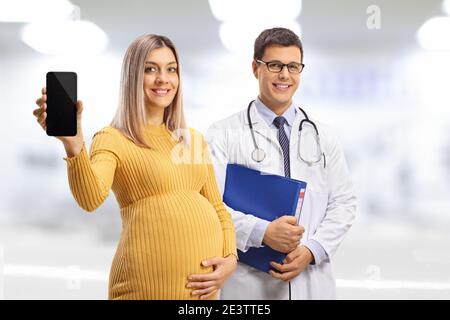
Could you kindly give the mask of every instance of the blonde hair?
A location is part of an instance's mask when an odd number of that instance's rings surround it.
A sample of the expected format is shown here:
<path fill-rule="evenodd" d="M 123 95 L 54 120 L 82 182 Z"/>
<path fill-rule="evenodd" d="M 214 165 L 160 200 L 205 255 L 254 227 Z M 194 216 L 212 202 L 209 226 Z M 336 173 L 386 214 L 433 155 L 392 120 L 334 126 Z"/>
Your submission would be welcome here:
<path fill-rule="evenodd" d="M 173 53 L 176 59 L 178 65 L 177 72 L 179 79 L 179 84 L 178 89 L 171 104 L 165 108 L 163 120 L 167 129 L 176 135 L 179 141 L 188 142 L 188 137 L 186 136 L 188 132 L 183 109 L 182 93 L 179 58 L 174 45 L 171 40 L 164 36 L 151 34 L 147 34 L 139 37 L 131 43 L 126 52 L 122 66 L 119 103 L 116 113 L 110 125 L 120 131 L 138 146 L 152 148 L 147 141 L 144 136 L 143 128 L 146 120 L 146 112 L 143 87 L 144 79 L 144 65 L 149 53 L 153 50 L 165 47 L 169 48 Z"/>

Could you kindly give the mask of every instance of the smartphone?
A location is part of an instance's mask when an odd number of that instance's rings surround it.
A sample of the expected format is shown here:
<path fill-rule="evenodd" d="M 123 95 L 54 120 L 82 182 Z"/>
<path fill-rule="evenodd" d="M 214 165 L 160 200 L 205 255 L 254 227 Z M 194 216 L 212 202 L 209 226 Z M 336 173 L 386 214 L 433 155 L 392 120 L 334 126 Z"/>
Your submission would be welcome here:
<path fill-rule="evenodd" d="M 75 136 L 77 133 L 76 105 L 77 97 L 77 74 L 74 72 L 48 72 L 46 76 L 47 105 L 46 130 L 48 136 Z"/>

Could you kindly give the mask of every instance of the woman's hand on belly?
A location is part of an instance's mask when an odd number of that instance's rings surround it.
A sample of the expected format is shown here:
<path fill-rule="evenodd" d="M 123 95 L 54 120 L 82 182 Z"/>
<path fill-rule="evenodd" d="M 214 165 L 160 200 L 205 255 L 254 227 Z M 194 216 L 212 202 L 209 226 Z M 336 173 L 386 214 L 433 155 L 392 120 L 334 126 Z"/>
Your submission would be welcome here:
<path fill-rule="evenodd" d="M 192 296 L 200 296 L 200 299 L 206 299 L 217 292 L 223 286 L 225 282 L 231 274 L 235 271 L 237 264 L 237 257 L 231 254 L 224 258 L 222 257 L 216 257 L 206 260 L 202 262 L 202 266 L 206 267 L 213 266 L 214 271 L 207 274 L 193 274 L 188 276 L 188 283 L 186 287 L 193 290 L 191 293 Z"/>

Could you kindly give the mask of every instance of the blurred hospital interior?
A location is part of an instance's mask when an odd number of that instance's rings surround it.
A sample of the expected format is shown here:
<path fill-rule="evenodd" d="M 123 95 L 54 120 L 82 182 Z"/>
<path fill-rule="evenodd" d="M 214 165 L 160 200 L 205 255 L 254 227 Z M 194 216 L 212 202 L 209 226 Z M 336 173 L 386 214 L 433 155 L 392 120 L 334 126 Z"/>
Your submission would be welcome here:
<path fill-rule="evenodd" d="M 253 42 L 261 30 L 276 26 L 287 27 L 299 34 L 303 44 L 305 66 L 295 100 L 313 118 L 330 126 L 343 146 L 358 198 L 357 219 L 332 260 L 337 286 L 338 299 L 450 299 L 450 0 L 405 1 L 371 0 L 244 0 L 115 0 L 0 0 L 0 85 L 2 150 L 0 160 L 0 299 L 107 299 L 108 274 L 121 232 L 120 212 L 112 191 L 104 204 L 90 215 L 79 208 L 70 192 L 62 143 L 52 137 L 48 137 L 36 122 L 32 112 L 48 71 L 75 71 L 78 75 L 78 98 L 84 101 L 83 123 L 86 142 L 89 147 L 93 134 L 110 123 L 117 106 L 122 58 L 129 44 L 138 36 L 149 33 L 166 35 L 174 41 L 180 55 L 185 108 L 188 124 L 204 133 L 210 124 L 243 109 L 257 96 L 258 86 L 251 70 Z"/>

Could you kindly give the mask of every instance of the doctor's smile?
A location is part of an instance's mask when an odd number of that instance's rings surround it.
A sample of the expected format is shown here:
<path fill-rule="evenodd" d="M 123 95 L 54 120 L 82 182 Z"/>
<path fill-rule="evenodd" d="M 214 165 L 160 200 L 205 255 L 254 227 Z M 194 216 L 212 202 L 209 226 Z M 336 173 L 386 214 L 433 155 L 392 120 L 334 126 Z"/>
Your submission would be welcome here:
<path fill-rule="evenodd" d="M 282 92 L 287 92 L 292 86 L 293 85 L 284 84 L 274 83 L 273 86 L 278 90 Z"/>

